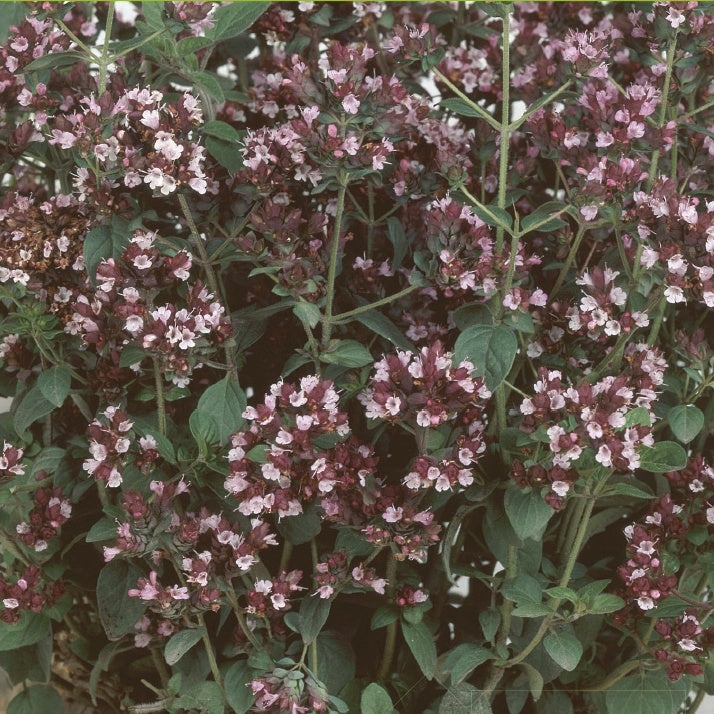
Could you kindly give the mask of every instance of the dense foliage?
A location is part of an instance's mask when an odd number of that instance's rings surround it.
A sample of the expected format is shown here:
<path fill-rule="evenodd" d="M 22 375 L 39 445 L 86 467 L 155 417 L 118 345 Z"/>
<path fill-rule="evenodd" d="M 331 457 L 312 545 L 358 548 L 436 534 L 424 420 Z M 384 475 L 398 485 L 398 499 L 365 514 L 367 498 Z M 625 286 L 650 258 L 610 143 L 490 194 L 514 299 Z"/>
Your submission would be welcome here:
<path fill-rule="evenodd" d="M 115 3 L 5 3 L 0 54 L 0 387 L 13 406 L 0 420 L 0 621 L 0 665 L 20 688 L 8 713 L 55 714 L 63 699 L 91 703 L 100 711 L 418 713 L 693 712 L 714 686 L 712 604 L 714 345 L 709 339 L 714 305 L 714 17 L 707 5 L 655 3 Z"/>

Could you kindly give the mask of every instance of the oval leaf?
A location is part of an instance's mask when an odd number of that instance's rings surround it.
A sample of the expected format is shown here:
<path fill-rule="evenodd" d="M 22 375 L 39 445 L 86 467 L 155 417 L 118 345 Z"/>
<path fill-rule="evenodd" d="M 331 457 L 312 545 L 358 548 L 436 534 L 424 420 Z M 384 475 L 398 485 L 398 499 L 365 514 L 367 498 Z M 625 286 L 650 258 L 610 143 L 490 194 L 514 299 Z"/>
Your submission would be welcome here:
<path fill-rule="evenodd" d="M 40 374 L 37 384 L 43 396 L 56 407 L 61 407 L 64 401 L 68 395 L 71 387 L 71 372 L 69 368 L 62 365 L 58 365 Z"/>
<path fill-rule="evenodd" d="M 504 325 L 491 326 L 487 325 L 473 325 L 462 332 L 456 341 L 454 352 L 454 364 L 459 364 L 462 360 L 467 359 L 475 365 L 474 374 L 483 378 L 487 388 L 492 391 L 501 384 L 510 371 L 518 350 L 518 341 L 513 331 Z"/>
<path fill-rule="evenodd" d="M 299 627 L 303 640 L 307 645 L 314 641 L 327 620 L 331 605 L 331 601 L 314 595 L 309 595 L 302 599 L 300 610 L 300 620 Z"/>
<path fill-rule="evenodd" d="M 390 696 L 379 684 L 371 683 L 362 692 L 360 703 L 360 711 L 364 714 L 391 714 L 394 710 Z"/>
<path fill-rule="evenodd" d="M 25 395 L 19 405 L 15 413 L 13 422 L 15 430 L 19 436 L 22 436 L 28 427 L 34 422 L 53 411 L 55 407 L 52 403 L 45 398 L 37 385 L 34 385 Z"/>
<path fill-rule="evenodd" d="M 199 642 L 207 630 L 203 627 L 189 629 L 180 631 L 171 636 L 165 646 L 164 655 L 167 664 L 172 665 L 176 664 L 195 644 Z"/>
<path fill-rule="evenodd" d="M 640 452 L 640 469 L 653 473 L 662 473 L 679 470 L 685 467 L 687 462 L 687 456 L 683 447 L 675 442 L 669 441 L 657 442 L 652 448 L 643 448 Z"/>
<path fill-rule="evenodd" d="M 196 410 L 203 413 L 212 418 L 218 431 L 218 438 L 221 444 L 226 444 L 230 436 L 239 430 L 243 422 L 242 415 L 247 405 L 247 401 L 244 392 L 239 386 L 235 377 L 228 375 L 223 379 L 209 387 L 203 394 L 199 400 Z"/>
<path fill-rule="evenodd" d="M 693 405 L 681 405 L 673 408 L 668 412 L 667 418 L 672 432 L 677 439 L 685 444 L 691 442 L 700 432 L 703 429 L 705 421 L 704 415 L 700 409 Z"/>
<path fill-rule="evenodd" d="M 571 628 L 563 629 L 554 629 L 546 636 L 543 642 L 545 649 L 552 659 L 565 670 L 570 671 L 574 670 L 581 658 L 583 653 L 583 647 L 581 643 L 575 635 Z"/>
<path fill-rule="evenodd" d="M 134 626 L 143 614 L 147 605 L 140 598 L 130 597 L 127 593 L 129 589 L 136 587 L 138 578 L 142 576 L 142 571 L 135 565 L 125 560 L 113 560 L 103 567 L 99 574 L 97 582 L 97 602 L 99 617 L 109 640 L 116 640 L 133 630 Z"/>
<path fill-rule="evenodd" d="M 54 688 L 48 685 L 35 685 L 29 687 L 15 696 L 6 709 L 6 714 L 55 714 L 64 710 L 62 698 Z"/>
<path fill-rule="evenodd" d="M 542 535 L 548 522 L 554 513 L 553 509 L 546 503 L 538 492 L 534 490 L 527 492 L 522 491 L 514 485 L 510 485 L 506 492 L 504 502 L 506 514 L 513 529 L 519 538 L 524 539 L 528 538 L 539 539 Z"/>
<path fill-rule="evenodd" d="M 430 630 L 424 622 L 412 623 L 402 621 L 401 625 L 404 638 L 420 668 L 425 677 L 430 681 L 433 677 L 437 660 L 437 654 L 435 645 Z"/>

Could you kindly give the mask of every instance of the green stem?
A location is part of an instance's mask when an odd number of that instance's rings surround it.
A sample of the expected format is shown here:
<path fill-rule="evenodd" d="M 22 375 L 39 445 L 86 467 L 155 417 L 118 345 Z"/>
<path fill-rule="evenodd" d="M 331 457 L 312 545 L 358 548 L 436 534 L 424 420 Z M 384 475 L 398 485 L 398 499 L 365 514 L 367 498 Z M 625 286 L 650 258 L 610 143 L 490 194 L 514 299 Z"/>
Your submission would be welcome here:
<path fill-rule="evenodd" d="M 373 302 L 336 315 L 332 319 L 332 324 L 336 325 L 356 316 L 370 311 L 393 302 L 419 289 L 419 286 L 413 285 L 409 286 L 394 294 Z"/>
<path fill-rule="evenodd" d="M 286 571 L 293 551 L 293 544 L 287 539 L 285 539 L 282 550 L 281 555 L 278 571 L 279 574 Z"/>
<path fill-rule="evenodd" d="M 198 616 L 199 623 L 203 629 L 202 641 L 208 658 L 212 674 L 222 693 L 224 701 L 226 700 L 225 688 L 224 687 L 223 680 L 216 658 L 214 648 L 205 626 L 205 619 L 202 612 Z"/>
<path fill-rule="evenodd" d="M 181 209 L 189 227 L 192 240 L 199 254 L 201 261 L 206 273 L 207 282 L 216 299 L 221 299 L 221 294 L 216 274 L 209 258 L 184 194 L 179 193 L 178 198 Z M 232 349 L 226 344 L 224 348 L 225 357 L 230 371 L 235 373 L 236 369 L 236 364 Z M 223 299 L 224 307 L 228 303 Z"/>
<path fill-rule="evenodd" d="M 437 68 L 433 68 L 434 74 L 455 94 L 470 106 L 478 116 L 484 120 L 493 128 L 498 131 L 501 127 L 497 120 L 492 117 L 485 109 L 471 99 L 453 83 Z"/>
<path fill-rule="evenodd" d="M 387 626 L 386 637 L 382 656 L 377 675 L 377 680 L 384 680 L 388 677 L 395 649 L 397 633 L 397 620 Z M 386 577 L 388 582 L 387 589 L 388 598 L 392 599 L 395 593 L 397 561 L 390 552 L 387 559 Z"/>
<path fill-rule="evenodd" d="M 574 540 L 571 546 L 568 558 L 558 585 L 562 587 L 567 587 L 579 554 L 587 533 L 588 526 L 595 504 L 597 495 L 607 482 L 607 478 L 603 477 L 594 490 L 592 494 L 588 499 L 579 522 Z M 525 660 L 528 656 L 539 644 L 547 632 L 556 616 L 557 609 L 563 600 L 557 597 L 551 604 L 553 613 L 545 617 L 533 638 L 523 650 L 506 663 L 506 667 L 511 667 Z"/>
<path fill-rule="evenodd" d="M 167 430 L 165 401 L 163 385 L 163 377 L 158 357 L 153 357 L 153 366 L 157 406 L 158 424 L 159 432 L 162 436 L 166 436 Z"/>
<path fill-rule="evenodd" d="M 106 91 L 108 65 L 114 60 L 109 60 L 109 48 L 114 16 L 114 2 L 111 0 L 109 3 L 105 33 L 100 64 L 99 65 L 98 92 L 100 96 Z"/>
<path fill-rule="evenodd" d="M 508 168 L 508 160 L 510 133 L 509 123 L 510 119 L 510 15 L 511 7 L 508 3 L 504 9 L 502 45 L 502 109 L 500 130 L 499 184 L 498 189 L 498 207 L 504 211 L 506 204 L 506 199 Z M 496 254 L 500 254 L 503 248 L 504 234 L 503 227 L 497 227 Z"/>
<path fill-rule="evenodd" d="M 234 614 L 241 630 L 251 644 L 256 650 L 263 651 L 265 649 L 249 627 L 242 609 L 238 601 L 234 590 L 230 581 L 226 590 L 226 594 L 231 605 Z"/>
<path fill-rule="evenodd" d="M 506 647 L 511 629 L 513 604 L 511 601 L 504 598 L 501 607 L 501 622 L 496 641 L 496 646 L 501 648 Z M 498 685 L 505 673 L 505 666 L 492 664 L 490 668 L 488 677 L 483 687 L 483 696 L 486 701 L 490 702 L 495 692 Z M 518 552 L 516 546 L 508 545 L 507 550 L 505 569 L 505 580 L 516 578 L 518 571 Z"/>
<path fill-rule="evenodd" d="M 170 674 L 167 668 L 164 660 L 159 651 L 155 648 L 151 648 L 151 653 L 153 664 L 159 675 L 162 687 L 166 690 L 170 678 Z"/>
<path fill-rule="evenodd" d="M 345 204 L 345 198 L 347 187 L 347 176 L 341 176 L 337 196 L 337 206 L 330 257 L 327 280 L 325 313 L 323 319 L 322 345 L 325 349 L 330 341 L 333 322 L 333 311 L 338 260 L 340 253 L 340 240 Z"/>
<path fill-rule="evenodd" d="M 705 689 L 702 687 L 698 687 L 696 696 L 691 705 L 687 710 L 687 714 L 696 714 L 700 706 L 704 700 L 706 693 Z"/>
<path fill-rule="evenodd" d="M 657 122 L 657 128 L 661 129 L 665 122 L 672 75 L 674 66 L 674 59 L 677 41 L 677 29 L 669 40 L 666 52 L 666 69 L 662 93 L 659 116 Z M 653 151 L 649 170 L 649 174 L 646 185 L 648 191 L 651 189 L 653 184 L 657 177 L 658 163 L 660 156 L 660 150 L 658 148 Z"/>
<path fill-rule="evenodd" d="M 583 691 L 603 692 L 607 690 L 630 673 L 640 665 L 640 660 L 629 660 L 618 667 L 594 687 Z"/>
<path fill-rule="evenodd" d="M 664 296 L 661 296 L 657 307 L 657 311 L 648 336 L 647 341 L 647 345 L 653 345 L 656 341 L 663 322 L 664 314 L 667 306 L 667 302 Z"/>

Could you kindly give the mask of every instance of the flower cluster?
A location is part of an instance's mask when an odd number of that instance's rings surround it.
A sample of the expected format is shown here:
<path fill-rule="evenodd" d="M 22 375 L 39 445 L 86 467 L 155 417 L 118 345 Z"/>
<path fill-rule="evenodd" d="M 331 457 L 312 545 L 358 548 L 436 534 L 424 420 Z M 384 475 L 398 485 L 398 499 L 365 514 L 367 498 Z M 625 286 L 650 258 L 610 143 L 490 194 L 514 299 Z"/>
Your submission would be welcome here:
<path fill-rule="evenodd" d="M 336 551 L 322 557 L 321 561 L 315 566 L 315 582 L 317 586 L 316 593 L 320 598 L 327 599 L 333 596 L 335 592 L 346 585 L 361 587 L 369 587 L 379 594 L 384 594 L 387 581 L 383 578 L 378 577 L 375 570 L 362 564 L 357 564 L 349 570 L 349 554 L 345 551 Z"/>
<path fill-rule="evenodd" d="M 5 442 L 3 445 L 2 455 L 0 455 L 0 479 L 5 480 L 11 479 L 17 476 L 22 476 L 25 472 L 25 467 L 21 460 L 24 454 L 23 450 Z"/>
<path fill-rule="evenodd" d="M 560 371 L 541 368 L 533 397 L 525 397 L 519 409 L 524 416 L 522 428 L 530 433 L 539 427 L 547 434 L 553 465 L 568 470 L 586 448 L 592 449 L 596 461 L 605 467 L 628 473 L 640 465 L 640 448 L 654 445 L 651 426 L 655 418 L 652 407 L 657 395 L 656 387 L 662 384 L 666 364 L 657 350 L 645 344 L 633 344 L 628 347 L 627 355 L 631 363 L 623 375 L 605 377 L 592 384 L 585 381 L 574 387 L 562 382 L 563 376 Z M 644 409 L 648 417 L 633 419 L 627 416 L 633 409 Z"/>
<path fill-rule="evenodd" d="M 505 278 L 509 271 L 510 252 L 507 248 L 498 255 L 492 231 L 473 211 L 469 206 L 461 205 L 448 195 L 431 203 L 426 218 L 426 240 L 430 250 L 440 259 L 437 283 L 447 297 L 472 293 L 485 298 L 491 297 L 501 289 Z M 511 310 L 516 310 L 520 307 L 527 308 L 530 304 L 543 306 L 548 298 L 539 287 L 533 291 L 517 287 L 504 297 L 504 306 Z M 523 281 L 533 267 L 540 264 L 541 260 L 538 256 L 529 254 L 524 243 L 519 243 L 513 275 L 517 281 Z"/>
<path fill-rule="evenodd" d="M 349 432 L 347 415 L 338 408 L 339 397 L 331 381 L 309 376 L 301 379 L 298 385 L 280 382 L 272 386 L 263 403 L 247 407 L 243 415 L 250 424 L 250 428 L 231 437 L 232 448 L 228 455 L 230 474 L 224 484 L 227 491 L 239 499 L 238 511 L 246 515 L 276 512 L 281 517 L 303 513 L 303 501 L 319 495 L 329 494 L 335 488 L 337 475 L 327 452 L 314 442 L 322 436 L 333 435 L 344 438 Z M 256 460 L 250 455 L 256 451 L 262 452 L 264 459 Z"/>
<path fill-rule="evenodd" d="M 20 574 L 14 582 L 9 582 L 4 576 L 0 576 L 0 599 L 4 608 L 0 611 L 0 620 L 5 623 L 14 623 L 19 620 L 23 611 L 38 613 L 47 607 L 51 607 L 65 593 L 65 584 L 60 580 L 45 582 L 41 569 L 35 565 L 30 565 Z"/>
<path fill-rule="evenodd" d="M 132 444 L 131 432 L 133 423 L 125 412 L 114 406 L 110 406 L 102 414 L 103 419 L 94 419 L 87 429 L 87 433 L 89 440 L 89 450 L 91 457 L 85 460 L 82 468 L 97 481 L 102 481 L 112 488 L 118 488 L 122 482 L 122 471 L 129 461 L 128 454 Z"/>
<path fill-rule="evenodd" d="M 425 347 L 417 354 L 399 351 L 395 354 L 386 355 L 374 365 L 375 371 L 371 378 L 369 387 L 357 397 L 364 406 L 367 418 L 406 423 L 424 428 L 434 428 L 449 422 L 459 426 L 468 424 L 472 426 L 480 420 L 487 402 L 491 395 L 480 377 L 473 377 L 474 365 L 466 360 L 454 367 L 451 353 L 445 351 L 442 344 L 438 341 L 429 347 Z"/>
<path fill-rule="evenodd" d="M 520 460 L 514 459 L 512 466 L 511 475 L 518 487 L 522 489 L 529 487 L 539 488 L 545 485 L 549 485 L 549 490 L 543 499 L 555 510 L 561 510 L 568 494 L 579 477 L 578 472 L 574 469 L 564 469 L 557 465 L 547 469 L 539 464 L 532 464 L 527 467 Z"/>
<path fill-rule="evenodd" d="M 312 712 L 328 712 L 328 695 L 322 684 L 311 676 L 295 670 L 287 670 L 283 668 L 276 668 L 270 673 L 251 680 L 250 689 L 255 697 L 254 712 L 288 712 L 292 714 L 308 714 Z"/>
<path fill-rule="evenodd" d="M 26 521 L 22 521 L 15 527 L 20 540 L 28 547 L 32 547 L 36 552 L 41 552 L 47 549 L 49 541 L 57 536 L 60 528 L 72 514 L 72 503 L 63 496 L 61 488 L 57 487 L 53 489 L 40 487 L 33 494 L 34 507 L 30 512 Z M 38 477 L 45 473 L 39 472 Z"/>
<path fill-rule="evenodd" d="M 624 587 L 623 594 L 628 606 L 616 616 L 617 621 L 632 626 L 643 614 L 655 608 L 667 598 L 678 595 L 680 573 L 676 571 L 690 558 L 697 558 L 698 545 L 702 542 L 696 531 L 714 531 L 714 508 L 710 504 L 714 491 L 714 469 L 699 455 L 693 455 L 684 469 L 667 474 L 673 493 L 664 495 L 652 503 L 644 522 L 628 525 L 626 531 L 628 561 L 617 570 Z M 654 657 L 665 664 L 669 678 L 676 681 L 684 674 L 696 675 L 702 672 L 701 661 L 706 647 L 714 637 L 714 627 L 704 628 L 700 622 L 703 615 L 711 608 L 703 601 L 700 606 L 691 608 L 681 616 L 663 616 L 656 619 L 654 628 L 663 640 L 653 650 Z"/>

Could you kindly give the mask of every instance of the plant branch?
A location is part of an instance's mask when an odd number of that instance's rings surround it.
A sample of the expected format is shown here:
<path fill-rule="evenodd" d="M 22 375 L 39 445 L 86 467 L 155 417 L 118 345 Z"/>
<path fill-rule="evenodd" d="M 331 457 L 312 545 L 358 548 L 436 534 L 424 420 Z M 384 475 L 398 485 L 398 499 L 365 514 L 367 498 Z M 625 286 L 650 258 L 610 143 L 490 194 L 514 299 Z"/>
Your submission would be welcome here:
<path fill-rule="evenodd" d="M 325 313 L 323 319 L 322 346 L 326 348 L 330 341 L 333 322 L 333 310 L 337 267 L 340 251 L 340 240 L 345 204 L 345 198 L 347 187 L 347 176 L 341 176 L 337 196 L 337 206 L 328 271 Z"/>

